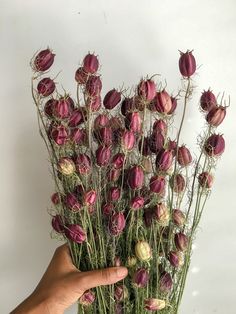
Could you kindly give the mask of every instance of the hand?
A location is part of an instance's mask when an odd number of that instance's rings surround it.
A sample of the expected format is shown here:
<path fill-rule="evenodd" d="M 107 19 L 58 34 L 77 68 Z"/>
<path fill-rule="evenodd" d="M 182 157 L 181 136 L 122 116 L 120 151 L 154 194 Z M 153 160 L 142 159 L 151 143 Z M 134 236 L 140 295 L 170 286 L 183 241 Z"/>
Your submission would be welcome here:
<path fill-rule="evenodd" d="M 112 267 L 100 270 L 81 272 L 73 265 L 67 243 L 57 248 L 51 261 L 44 275 L 33 293 L 14 310 L 10 313 L 13 314 L 58 314 L 63 314 L 66 308 L 67 308 L 77 301 L 83 294 L 88 289 L 103 285 L 107 285 L 115 283 L 126 277 L 128 272 L 125 267 Z"/>

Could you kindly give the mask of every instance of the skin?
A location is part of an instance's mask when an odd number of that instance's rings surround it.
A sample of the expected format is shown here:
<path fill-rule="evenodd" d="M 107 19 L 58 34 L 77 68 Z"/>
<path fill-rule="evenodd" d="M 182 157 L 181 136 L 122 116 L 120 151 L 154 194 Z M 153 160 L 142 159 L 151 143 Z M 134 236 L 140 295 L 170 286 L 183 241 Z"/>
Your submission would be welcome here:
<path fill-rule="evenodd" d="M 104 269 L 84 272 L 81 272 L 73 265 L 68 246 L 69 245 L 65 244 L 57 248 L 47 269 L 38 285 L 31 295 L 25 300 L 15 309 L 9 314 L 61 314 L 81 297 L 86 290 L 99 286 L 113 284 L 125 278 L 128 273 L 127 268 L 123 267 L 112 267 Z"/>

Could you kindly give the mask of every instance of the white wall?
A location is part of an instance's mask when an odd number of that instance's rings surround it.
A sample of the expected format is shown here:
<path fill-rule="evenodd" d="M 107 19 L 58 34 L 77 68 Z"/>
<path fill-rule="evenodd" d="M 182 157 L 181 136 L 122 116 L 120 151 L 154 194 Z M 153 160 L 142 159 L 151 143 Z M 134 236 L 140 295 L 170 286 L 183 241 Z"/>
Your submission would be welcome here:
<path fill-rule="evenodd" d="M 29 60 L 35 51 L 50 46 L 57 53 L 54 73 L 63 69 L 58 80 L 71 92 L 75 93 L 74 72 L 79 62 L 88 50 L 97 52 L 102 63 L 104 90 L 124 84 L 128 86 L 137 82 L 141 75 L 160 73 L 167 79 L 170 91 L 175 91 L 179 85 L 178 62 L 178 50 L 194 49 L 197 60 L 200 67 L 196 76 L 197 92 L 188 110 L 190 120 L 185 126 L 185 143 L 193 142 L 195 137 L 202 125 L 201 117 L 197 110 L 197 100 L 203 88 L 211 87 L 216 92 L 224 92 L 231 95 L 232 104 L 228 111 L 227 118 L 219 130 L 225 135 L 227 148 L 219 164 L 215 183 L 211 199 L 207 205 L 198 235 L 188 282 L 181 313 L 186 314 L 235 313 L 236 277 L 235 225 L 236 219 L 235 191 L 236 159 L 235 105 L 236 93 L 235 85 L 236 31 L 236 0 L 184 0 L 180 1 L 160 0 L 139 1 L 131 0 L 49 0 L 0 0 L 0 69 L 1 163 L 0 270 L 0 313 L 7 313 L 13 308 L 33 290 L 45 269 L 54 250 L 60 244 L 55 240 L 51 240 L 49 235 L 51 230 L 47 208 L 50 204 L 49 198 L 53 188 L 53 183 L 48 170 L 47 152 L 38 133 L 35 109 L 30 96 L 30 75 Z M 73 309 L 67 313 L 76 313 Z"/>

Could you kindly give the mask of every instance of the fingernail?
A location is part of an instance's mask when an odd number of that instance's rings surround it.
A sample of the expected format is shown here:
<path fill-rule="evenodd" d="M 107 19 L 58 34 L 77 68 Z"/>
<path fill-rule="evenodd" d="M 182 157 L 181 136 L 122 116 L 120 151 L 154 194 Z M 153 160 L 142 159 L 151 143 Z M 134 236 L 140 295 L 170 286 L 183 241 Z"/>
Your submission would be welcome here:
<path fill-rule="evenodd" d="M 123 267 L 119 267 L 118 269 L 117 267 L 116 273 L 117 277 L 122 278 L 126 276 L 128 272 L 127 268 Z"/>

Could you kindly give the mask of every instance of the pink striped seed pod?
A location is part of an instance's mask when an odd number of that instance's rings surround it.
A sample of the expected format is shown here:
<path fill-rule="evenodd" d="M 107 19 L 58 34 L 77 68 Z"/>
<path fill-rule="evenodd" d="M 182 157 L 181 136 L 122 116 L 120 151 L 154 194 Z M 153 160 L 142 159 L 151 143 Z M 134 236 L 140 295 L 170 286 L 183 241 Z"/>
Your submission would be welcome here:
<path fill-rule="evenodd" d="M 180 165 L 184 167 L 189 165 L 192 161 L 192 157 L 190 152 L 188 148 L 186 146 L 182 145 L 182 146 L 178 148 L 178 153 L 177 160 Z"/>
<path fill-rule="evenodd" d="M 125 130 L 122 135 L 121 138 L 121 143 L 123 150 L 129 151 L 133 149 L 136 141 L 135 135 L 133 131 Z"/>
<path fill-rule="evenodd" d="M 155 175 L 150 179 L 149 188 L 150 186 L 150 191 L 159 195 L 162 195 L 164 193 L 165 189 L 166 181 L 165 182 L 165 177 L 161 175 Z"/>
<path fill-rule="evenodd" d="M 144 99 L 144 100 L 149 101 L 153 100 L 154 96 L 155 98 L 156 90 L 156 86 L 155 82 L 149 79 L 147 80 L 141 80 L 138 86 L 138 95 Z"/>
<path fill-rule="evenodd" d="M 205 171 L 206 172 L 202 172 L 198 177 L 198 181 L 201 187 L 208 189 L 210 189 L 212 187 L 213 183 L 213 177 L 209 172 Z"/>
<path fill-rule="evenodd" d="M 131 189 L 138 189 L 142 188 L 144 181 L 144 174 L 143 170 L 141 166 L 136 165 L 129 169 L 128 174 L 128 183 Z"/>
<path fill-rule="evenodd" d="M 53 125 L 50 131 L 50 136 L 54 141 L 56 144 L 60 146 L 65 145 L 69 138 L 68 129 L 63 125 Z"/>
<path fill-rule="evenodd" d="M 95 293 L 92 291 L 90 290 L 86 290 L 88 291 L 85 291 L 83 295 L 80 297 L 78 303 L 86 307 L 89 306 L 94 303 L 95 299 Z"/>
<path fill-rule="evenodd" d="M 169 114 L 169 113 L 172 109 L 172 103 L 170 95 L 164 90 L 163 91 L 157 92 L 155 97 L 152 103 L 152 107 L 153 105 L 155 110 L 156 111 L 162 114 Z"/>
<path fill-rule="evenodd" d="M 64 198 L 63 200 L 66 207 L 70 210 L 74 212 L 78 212 L 81 208 L 81 205 L 78 200 L 75 194 L 73 193 L 67 193 Z"/>
<path fill-rule="evenodd" d="M 56 216 L 52 216 L 52 221 L 51 223 L 54 230 L 59 233 L 64 233 L 64 227 L 62 219 L 63 218 L 59 215 L 54 215 Z"/>
<path fill-rule="evenodd" d="M 136 287 L 141 288 L 145 288 L 147 286 L 149 279 L 149 273 L 147 269 L 143 268 L 140 268 L 136 270 L 133 275 L 132 281 Z"/>
<path fill-rule="evenodd" d="M 121 93 L 115 89 L 111 89 L 105 96 L 103 102 L 103 104 L 105 108 L 110 110 L 117 106 L 118 104 L 121 100 Z"/>
<path fill-rule="evenodd" d="M 76 169 L 77 172 L 82 175 L 86 175 L 90 173 L 91 171 L 91 160 L 89 156 L 85 154 L 79 154 L 76 159 L 75 163 Z"/>
<path fill-rule="evenodd" d="M 95 118 L 94 123 L 94 129 L 96 129 L 109 126 L 109 116 L 108 118 L 107 114 L 100 114 Z"/>
<path fill-rule="evenodd" d="M 126 121 L 125 119 L 127 129 L 128 129 L 134 132 L 135 133 L 140 133 L 142 129 L 142 120 L 140 114 L 140 113 L 135 111 L 135 112 L 128 113 L 126 116 Z"/>
<path fill-rule="evenodd" d="M 176 226 L 181 227 L 183 227 L 186 221 L 186 218 L 184 213 L 179 209 L 174 209 L 173 212 L 172 216 L 173 222 Z"/>
<path fill-rule="evenodd" d="M 80 67 L 76 70 L 75 75 L 75 79 L 77 83 L 82 85 L 86 84 L 87 81 L 89 76 L 89 73 L 84 70 L 83 67 Z"/>
<path fill-rule="evenodd" d="M 170 251 L 168 257 L 170 264 L 175 268 L 181 268 L 179 267 L 183 266 L 184 260 L 183 253 L 179 251 Z"/>
<path fill-rule="evenodd" d="M 178 173 L 180 174 L 176 174 L 171 178 L 170 183 L 170 184 L 173 189 L 175 193 L 182 193 L 185 189 L 186 184 L 185 179 L 182 174 Z"/>
<path fill-rule="evenodd" d="M 116 212 L 115 214 L 114 212 L 110 218 L 109 225 L 109 231 L 111 235 L 116 236 L 120 235 L 123 231 L 125 227 L 126 223 L 124 215 L 122 212 Z"/>
<path fill-rule="evenodd" d="M 110 161 L 111 155 L 111 149 L 110 147 L 102 146 L 103 145 L 99 146 L 97 150 L 96 151 L 96 162 L 98 166 L 103 167 L 108 165 Z"/>
<path fill-rule="evenodd" d="M 86 233 L 80 225 L 76 224 L 69 224 L 65 226 L 65 234 L 68 239 L 79 244 L 83 243 L 86 239 Z"/>
<path fill-rule="evenodd" d="M 171 150 L 168 150 L 162 149 L 157 153 L 156 158 L 156 167 L 157 171 L 162 171 L 167 172 L 165 171 L 169 170 L 172 165 L 173 161 L 173 155 Z"/>
<path fill-rule="evenodd" d="M 160 289 L 161 292 L 165 294 L 169 294 L 171 291 L 173 287 L 173 282 L 172 278 L 170 274 L 166 272 L 163 272 L 160 277 L 159 285 Z"/>
<path fill-rule="evenodd" d="M 206 117 L 206 119 L 208 123 L 209 124 L 216 127 L 220 125 L 223 121 L 226 115 L 226 107 L 220 106 L 215 106 L 209 111 Z"/>
<path fill-rule="evenodd" d="M 52 65 L 54 61 L 55 53 L 54 55 L 50 49 L 46 49 L 41 51 L 36 55 L 36 56 L 33 63 L 33 69 L 38 72 L 43 72 L 49 69 Z"/>
<path fill-rule="evenodd" d="M 86 191 L 83 196 L 83 203 L 87 206 L 89 206 L 94 205 L 97 199 L 97 192 L 94 190 L 88 190 L 90 191 Z"/>
<path fill-rule="evenodd" d="M 188 244 L 189 241 L 187 236 L 184 233 L 180 232 L 178 233 L 176 233 L 174 239 L 175 245 L 178 250 L 183 252 L 187 250 Z"/>
<path fill-rule="evenodd" d="M 102 88 L 102 84 L 101 80 L 99 76 L 90 76 L 87 81 L 85 87 L 86 93 L 91 97 L 97 97 L 100 93 Z"/>
<path fill-rule="evenodd" d="M 207 112 L 208 112 L 212 109 L 217 106 L 217 101 L 215 96 L 212 91 L 211 92 L 210 89 L 207 91 L 203 91 L 203 92 L 200 99 L 200 105 L 202 109 L 203 110 Z"/>
<path fill-rule="evenodd" d="M 144 198 L 141 196 L 136 196 L 132 198 L 130 202 L 130 206 L 131 210 L 137 211 L 138 210 L 142 208 L 143 208 L 144 204 Z"/>
<path fill-rule="evenodd" d="M 97 56 L 94 56 L 96 55 L 88 53 L 90 54 L 88 54 L 84 57 L 83 64 L 83 70 L 88 73 L 93 74 L 96 72 L 97 72 L 99 66 L 99 62 Z"/>
<path fill-rule="evenodd" d="M 206 141 L 204 147 L 206 153 L 211 157 L 217 157 L 223 154 L 223 153 L 225 149 L 225 141 L 222 135 L 218 134 L 212 134 Z"/>
<path fill-rule="evenodd" d="M 37 86 L 37 90 L 40 96 L 44 97 L 48 97 L 50 95 L 54 92 L 56 86 L 55 85 L 54 81 L 48 77 L 47 77 L 40 80 Z"/>

